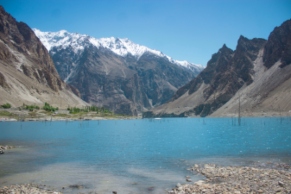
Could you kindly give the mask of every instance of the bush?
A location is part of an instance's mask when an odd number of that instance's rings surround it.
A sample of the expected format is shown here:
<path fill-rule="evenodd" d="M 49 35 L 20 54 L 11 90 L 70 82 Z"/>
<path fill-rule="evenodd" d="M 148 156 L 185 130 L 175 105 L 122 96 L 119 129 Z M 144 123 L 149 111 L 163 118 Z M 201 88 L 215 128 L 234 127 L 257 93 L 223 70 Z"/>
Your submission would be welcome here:
<path fill-rule="evenodd" d="M 3 107 L 1 108 L 7 109 L 11 108 L 11 104 L 7 103 L 0 106 Z"/>
<path fill-rule="evenodd" d="M 82 111 L 82 109 L 75 107 L 71 108 L 68 108 L 70 114 L 74 114 L 78 113 Z"/>
<path fill-rule="evenodd" d="M 34 109 L 39 110 L 39 106 L 33 105 L 24 105 L 24 109 L 28 110 L 32 112 Z"/>
<path fill-rule="evenodd" d="M 58 107 L 54 107 L 49 104 L 50 103 L 45 103 L 45 106 L 44 104 L 43 109 L 49 112 L 54 112 L 58 110 Z"/>

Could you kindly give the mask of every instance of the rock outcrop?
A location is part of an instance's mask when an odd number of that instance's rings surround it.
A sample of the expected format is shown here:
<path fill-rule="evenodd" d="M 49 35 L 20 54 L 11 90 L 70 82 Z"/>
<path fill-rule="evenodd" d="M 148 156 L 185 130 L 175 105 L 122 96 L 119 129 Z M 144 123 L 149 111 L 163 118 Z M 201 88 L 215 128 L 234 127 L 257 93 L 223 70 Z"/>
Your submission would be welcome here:
<path fill-rule="evenodd" d="M 8 102 L 14 106 L 19 106 L 24 103 L 29 104 L 43 104 L 43 102 L 48 102 L 54 105 L 60 106 L 63 100 L 63 106 L 83 105 L 87 104 L 81 100 L 72 92 L 73 90 L 61 80 L 54 66 L 54 64 L 47 50 L 33 32 L 28 25 L 22 22 L 18 22 L 0 6 L 0 88 L 0 104 Z"/>
<path fill-rule="evenodd" d="M 280 67 L 282 68 L 286 66 L 291 64 L 291 20 L 288 20 L 283 23 L 280 27 L 276 27 L 270 35 L 267 43 L 264 47 L 264 54 L 263 59 L 264 65 L 268 68 L 272 67 L 276 62 L 281 61 L 281 63 Z"/>

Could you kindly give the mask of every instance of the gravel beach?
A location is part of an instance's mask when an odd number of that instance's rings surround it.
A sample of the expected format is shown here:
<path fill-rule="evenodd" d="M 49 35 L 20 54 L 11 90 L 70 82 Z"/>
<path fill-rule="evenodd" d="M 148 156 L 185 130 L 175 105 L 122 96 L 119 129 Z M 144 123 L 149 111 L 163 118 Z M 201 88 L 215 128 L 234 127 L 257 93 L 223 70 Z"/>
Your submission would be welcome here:
<path fill-rule="evenodd" d="M 212 194 L 216 193 L 231 194 L 258 194 L 262 193 L 267 194 L 291 194 L 291 167 L 286 164 L 274 164 L 270 163 L 268 164 L 260 164 L 256 166 L 252 167 L 234 167 L 230 166 L 226 167 L 217 166 L 213 164 L 197 165 L 197 164 L 190 170 L 194 173 L 199 173 L 205 176 L 205 180 L 201 180 L 196 182 L 192 184 L 187 184 L 183 185 L 179 184 L 172 190 L 168 192 L 171 194 L 191 194 L 195 193 Z"/>
<path fill-rule="evenodd" d="M 44 186 L 30 184 L 26 184 L 24 185 L 17 185 L 5 186 L 1 188 L 0 189 L 0 194 L 61 194 L 60 192 L 52 191 Z"/>

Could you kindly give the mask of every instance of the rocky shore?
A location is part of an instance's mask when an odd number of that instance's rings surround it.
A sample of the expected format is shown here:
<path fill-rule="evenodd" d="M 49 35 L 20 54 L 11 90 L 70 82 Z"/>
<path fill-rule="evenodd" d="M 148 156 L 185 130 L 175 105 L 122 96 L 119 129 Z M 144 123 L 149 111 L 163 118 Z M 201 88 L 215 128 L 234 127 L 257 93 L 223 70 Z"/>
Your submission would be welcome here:
<path fill-rule="evenodd" d="M 175 188 L 168 192 L 170 194 L 213 194 L 217 193 L 226 194 L 291 194 L 291 166 L 284 164 L 280 164 L 269 163 L 265 164 L 257 164 L 253 166 L 244 167 L 238 166 L 230 166 L 224 167 L 211 164 L 198 165 L 196 164 L 190 169 L 194 174 L 198 173 L 205 176 L 205 180 L 200 180 L 191 184 L 187 184 L 183 185 L 179 184 Z M 13 185 L 0 188 L 0 194 L 62 194 L 45 185 L 26 184 L 24 185 Z M 67 188 L 74 189 L 79 189 L 83 187 L 82 185 L 71 185 Z M 191 179 L 186 177 L 187 181 L 191 183 Z M 118 193 L 114 191 L 111 193 Z"/>
<path fill-rule="evenodd" d="M 45 187 L 45 185 L 41 186 L 42 185 L 24 184 L 26 185 L 17 185 L 5 186 L 1 188 L 0 189 L 0 194 L 62 194 L 59 192 L 53 191 Z"/>
<path fill-rule="evenodd" d="M 215 193 L 232 194 L 291 194 L 291 166 L 284 164 L 261 164 L 256 166 L 246 167 L 223 167 L 212 164 L 199 165 L 195 164 L 195 166 L 190 170 L 194 173 L 199 173 L 205 176 L 205 180 L 201 180 L 196 182 L 192 184 L 187 184 L 183 185 L 179 184 L 173 190 L 169 191 L 169 194 L 191 194 L 196 193 L 211 194 Z"/>

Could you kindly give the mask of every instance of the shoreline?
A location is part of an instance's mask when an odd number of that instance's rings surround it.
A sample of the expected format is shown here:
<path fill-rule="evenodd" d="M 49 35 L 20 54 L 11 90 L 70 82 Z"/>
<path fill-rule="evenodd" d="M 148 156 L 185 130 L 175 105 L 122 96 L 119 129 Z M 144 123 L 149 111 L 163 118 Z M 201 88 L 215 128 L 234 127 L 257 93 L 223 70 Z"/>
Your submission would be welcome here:
<path fill-rule="evenodd" d="M 67 110 L 61 110 L 63 109 L 53 112 L 47 112 L 43 110 L 36 110 L 32 111 L 15 109 L 6 109 L 0 108 L 0 122 L 21 121 L 79 121 L 100 120 L 116 120 L 135 119 L 142 118 L 138 116 L 117 115 L 113 113 L 104 113 L 88 112 L 84 113 L 84 112 L 73 114 L 72 114 Z"/>
<path fill-rule="evenodd" d="M 188 184 L 182 184 L 178 183 L 176 187 L 166 191 L 165 192 L 169 194 L 186 194 L 201 193 L 210 194 L 214 193 L 237 194 L 257 193 L 256 194 L 264 193 L 291 194 L 291 167 L 290 163 L 272 162 L 270 160 L 262 162 L 258 161 L 253 163 L 239 165 L 231 164 L 225 165 L 216 163 L 216 164 L 205 162 L 195 164 L 186 170 L 192 172 L 192 176 L 198 175 L 201 177 L 198 181 L 192 182 L 191 176 L 185 176 L 185 182 Z M 5 185 L 0 188 L 0 194 L 20 193 L 25 194 L 37 193 L 40 194 L 60 194 L 63 192 L 68 192 L 68 189 L 74 189 L 74 190 L 82 193 L 83 185 L 75 185 L 77 184 L 63 186 L 59 190 L 53 185 L 44 185 L 42 184 L 29 182 L 25 184 L 17 184 Z M 0 150 L 11 150 L 18 147 L 17 146 L 7 145 L 0 145 Z M 90 193 L 98 193 L 97 191 L 91 190 Z M 1 153 L 0 158 L 3 157 Z M 118 193 L 117 189 L 116 193 Z"/>
<path fill-rule="evenodd" d="M 199 174 L 206 177 L 194 182 L 186 176 L 187 184 L 182 184 L 178 183 L 176 187 L 171 190 L 165 192 L 169 194 L 186 194 L 201 193 L 210 194 L 214 193 L 237 194 L 243 194 L 252 193 L 257 194 L 266 193 L 289 194 L 291 191 L 291 166 L 284 163 L 273 163 L 258 163 L 254 165 L 246 166 L 221 166 L 214 164 L 196 164 L 191 168 L 187 170 L 191 171 L 194 175 Z M 16 184 L 0 187 L 0 193 L 3 194 L 17 193 L 28 194 L 34 193 L 43 194 L 62 194 L 62 191 L 59 191 L 52 186 L 45 185 L 41 184 L 29 183 L 27 184 Z M 66 188 L 73 189 L 82 193 L 82 185 L 71 185 L 63 189 L 64 193 Z M 96 191 L 92 191 L 89 193 L 99 193 Z M 113 192 L 118 193 L 118 190 Z"/>
<path fill-rule="evenodd" d="M 153 118 L 144 118 L 140 116 L 112 115 L 100 115 L 93 113 L 95 112 L 91 112 L 84 114 L 71 114 L 66 110 L 60 110 L 55 113 L 48 113 L 41 110 L 40 111 L 32 112 L 26 110 L 10 109 L 6 109 L 0 108 L 0 122 L 21 121 L 79 121 L 102 120 L 123 120 L 146 119 L 155 119 Z M 240 118 L 291 118 L 291 111 L 286 112 L 242 112 Z M 160 118 L 238 118 L 237 113 L 227 113 L 229 114 L 217 115 L 210 115 L 206 117 L 189 116 L 185 117 L 157 117 Z"/>
<path fill-rule="evenodd" d="M 14 118 L 0 117 L 0 122 L 22 122 L 39 121 L 43 122 L 60 121 L 91 121 L 110 120 L 127 120 L 146 119 L 157 119 L 155 118 L 151 118 L 131 117 L 91 117 L 77 118 L 57 117 L 44 117 L 40 118 L 28 117 L 24 119 L 20 120 Z M 241 116 L 241 119 L 248 118 L 290 118 L 291 120 L 291 115 L 247 115 L 245 116 Z M 226 118 L 235 119 L 238 117 L 234 115 L 224 115 L 223 116 L 219 116 L 199 117 L 190 117 L 192 116 L 186 117 L 158 117 L 158 119 L 180 118 Z"/>
<path fill-rule="evenodd" d="M 48 118 L 26 118 L 22 120 L 12 119 L 14 118 L 10 119 L 4 118 L 0 118 L 0 122 L 21 122 L 38 121 L 46 122 L 57 121 L 90 121 L 107 120 L 124 120 L 139 119 L 137 118 L 117 118 L 105 117 L 101 117 L 83 118 L 70 118 L 60 117 L 50 118 L 46 117 Z"/>

